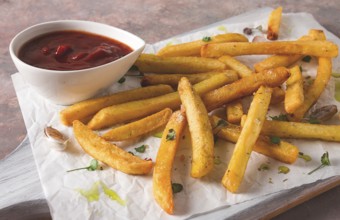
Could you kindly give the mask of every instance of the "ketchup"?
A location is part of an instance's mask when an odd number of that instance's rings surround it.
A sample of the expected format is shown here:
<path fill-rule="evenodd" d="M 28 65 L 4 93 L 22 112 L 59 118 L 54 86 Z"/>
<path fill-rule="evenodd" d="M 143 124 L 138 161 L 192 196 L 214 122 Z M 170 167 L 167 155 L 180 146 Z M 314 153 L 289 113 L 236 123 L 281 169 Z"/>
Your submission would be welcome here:
<path fill-rule="evenodd" d="M 86 32 L 76 31 L 58 31 L 45 34 L 32 39 L 26 43 L 20 48 L 18 57 L 24 62 L 33 66 L 46 69 L 55 70 L 79 70 L 99 66 L 116 60 L 132 52 L 132 49 L 128 46 L 116 40 L 102 36 Z"/>

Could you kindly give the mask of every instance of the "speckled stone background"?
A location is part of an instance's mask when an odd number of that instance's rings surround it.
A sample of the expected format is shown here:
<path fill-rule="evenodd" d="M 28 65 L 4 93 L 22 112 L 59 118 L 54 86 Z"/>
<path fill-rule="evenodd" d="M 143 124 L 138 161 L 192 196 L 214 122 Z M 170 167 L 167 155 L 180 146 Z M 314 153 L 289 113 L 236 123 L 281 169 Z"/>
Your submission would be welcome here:
<path fill-rule="evenodd" d="M 129 31 L 141 37 L 149 44 L 191 30 L 252 10 L 263 7 L 272 7 L 283 6 L 284 12 L 307 12 L 313 14 L 318 21 L 329 30 L 340 37 L 340 0 L 309 0 L 293 1 L 283 0 L 279 1 L 259 0 L 254 1 L 240 0 L 235 1 L 229 0 L 220 1 L 188 0 L 127 0 L 123 1 L 111 0 L 27 0 L 0 0 L 0 116 L 0 159 L 12 151 L 22 141 L 26 134 L 25 128 L 10 76 L 17 71 L 10 58 L 8 47 L 11 40 L 18 32 L 32 25 L 46 21 L 65 19 L 79 19 L 96 21 L 109 24 Z M 339 186 L 336 191 L 339 192 Z"/>

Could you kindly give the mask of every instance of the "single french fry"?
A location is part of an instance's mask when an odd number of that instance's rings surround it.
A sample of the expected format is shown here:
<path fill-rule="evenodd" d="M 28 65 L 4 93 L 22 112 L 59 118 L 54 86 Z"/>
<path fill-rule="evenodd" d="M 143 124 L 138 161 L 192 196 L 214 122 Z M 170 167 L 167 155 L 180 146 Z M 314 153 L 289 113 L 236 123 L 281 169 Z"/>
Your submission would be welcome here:
<path fill-rule="evenodd" d="M 158 85 L 154 86 L 151 86 L 147 88 L 138 88 L 126 91 L 119 92 L 111 95 L 93 99 L 86 100 L 75 104 L 68 107 L 64 109 L 60 112 L 60 120 L 64 125 L 71 126 L 74 120 L 85 120 L 89 117 L 93 115 L 103 108 L 113 105 L 131 101 L 149 98 L 173 92 L 173 90 L 170 86 L 166 85 Z"/>
<path fill-rule="evenodd" d="M 272 11 L 269 17 L 268 22 L 267 39 L 270 40 L 277 40 L 278 38 L 279 30 L 281 21 L 282 13 L 282 8 L 281 6 Z"/>
<path fill-rule="evenodd" d="M 238 77 L 236 72 L 233 70 L 225 70 L 221 71 L 214 71 L 205 73 L 189 74 L 145 74 L 141 81 L 141 86 L 145 86 L 161 84 L 166 84 L 172 86 L 173 88 L 177 88 L 179 80 L 183 77 L 187 77 L 192 84 L 195 84 L 207 79 L 217 74 L 224 74 L 231 78 L 234 81 L 236 81 Z"/>
<path fill-rule="evenodd" d="M 152 168 L 152 161 L 143 160 L 121 149 L 115 145 L 108 142 L 103 139 L 92 131 L 86 126 L 76 119 L 73 124 L 74 135 L 78 142 L 85 152 L 94 158 L 108 165 L 113 168 L 128 174 L 146 174 L 150 172 Z"/>
<path fill-rule="evenodd" d="M 189 56 L 200 56 L 200 49 L 203 45 L 211 43 L 233 42 L 248 42 L 248 40 L 244 35 L 236 33 L 226 33 L 228 34 L 223 34 L 206 38 L 204 38 L 200 40 L 190 42 L 167 46 L 158 51 L 157 55 L 160 56 L 168 57 Z"/>
<path fill-rule="evenodd" d="M 226 66 L 233 70 L 234 70 L 239 74 L 240 78 L 242 78 L 246 76 L 252 75 L 253 71 L 247 67 L 247 66 L 236 59 L 230 56 L 223 56 L 218 59 L 219 60 L 225 64 L 226 64 Z"/>
<path fill-rule="evenodd" d="M 304 99 L 303 88 L 303 77 L 300 70 L 299 66 L 296 66 L 290 69 L 290 71 L 291 75 L 286 82 L 286 91 L 284 103 L 285 111 L 288 113 L 292 113 L 296 111 L 303 103 Z"/>
<path fill-rule="evenodd" d="M 274 136 L 285 138 L 309 139 L 317 139 L 321 140 L 328 141 L 340 142 L 340 125 L 327 125 L 315 124 L 296 122 L 291 122 L 272 120 L 266 120 L 262 128 L 261 134 L 265 135 Z"/>
<path fill-rule="evenodd" d="M 241 100 L 237 100 L 228 104 L 226 110 L 227 114 L 227 121 L 234 124 L 238 124 L 240 122 L 241 118 L 244 113 L 243 110 L 242 102 Z"/>
<path fill-rule="evenodd" d="M 252 149 L 258 138 L 262 128 L 263 123 L 265 119 L 268 109 L 272 92 L 272 88 L 261 86 L 256 93 L 252 102 L 249 109 L 247 118 L 243 128 L 237 141 L 230 161 L 228 167 L 222 180 L 222 184 L 231 192 L 235 193 L 238 189 L 242 181 Z"/>
<path fill-rule="evenodd" d="M 262 61 L 255 64 L 254 68 L 256 72 L 260 72 L 266 69 L 270 69 L 275 68 L 281 66 L 285 67 L 289 67 L 295 63 L 303 57 L 303 55 L 274 55 L 267 58 Z M 323 32 L 324 31 L 320 30 L 311 29 L 308 34 L 308 35 L 302 37 L 297 40 L 300 41 L 304 41 L 319 40 L 323 40 L 322 36 Z"/>
<path fill-rule="evenodd" d="M 260 135 L 253 147 L 253 150 L 256 152 L 277 160 L 281 162 L 291 164 L 295 162 L 298 156 L 299 150 L 297 147 L 287 142 L 281 140 L 279 144 L 273 144 L 270 140 L 268 136 Z M 231 142 L 236 143 L 240 135 L 241 131 L 241 127 L 236 125 L 230 124 L 226 122 L 224 123 L 219 123 L 219 121 L 224 119 L 219 118 L 216 116 L 211 116 L 210 118 L 211 124 L 213 128 L 213 133 L 218 136 L 218 137 Z"/>
<path fill-rule="evenodd" d="M 314 80 L 312 85 L 309 87 L 304 95 L 304 101 L 302 105 L 295 111 L 289 115 L 290 120 L 295 121 L 301 121 L 310 108 L 314 105 L 326 87 L 328 83 L 331 76 L 332 70 L 332 61 L 330 58 L 320 57 L 319 56 L 318 61 L 317 74 L 315 80 Z"/>
<path fill-rule="evenodd" d="M 195 178 L 199 178 L 204 176 L 210 172 L 213 168 L 214 164 L 214 140 L 211 125 L 209 120 L 207 111 L 199 95 L 195 92 L 187 78 L 183 77 L 179 83 L 178 89 L 181 101 L 183 106 L 184 106 L 188 123 L 191 137 L 192 147 L 192 159 L 191 176 Z"/>
<path fill-rule="evenodd" d="M 337 45 L 329 41 L 278 41 L 274 42 L 232 42 L 216 44 L 209 44 L 202 46 L 201 51 L 201 57 L 213 58 L 220 57 L 225 55 L 234 56 L 246 55 L 269 54 L 277 54 L 286 55 L 291 54 L 308 55 L 320 57 L 328 57 L 326 58 L 336 57 L 338 54 L 338 49 Z"/>
<path fill-rule="evenodd" d="M 101 110 L 94 116 L 88 124 L 89 128 L 94 129 L 100 129 L 108 127 L 119 123 L 123 123 L 141 118 L 154 113 L 161 110 L 165 108 L 170 108 L 173 110 L 179 109 L 181 103 L 179 97 L 178 92 L 174 92 L 168 94 L 152 98 L 136 101 L 129 102 L 108 107 Z M 223 74 L 219 74 L 201 82 L 196 84 L 193 86 L 196 92 L 201 95 L 206 93 L 212 90 L 231 82 L 230 78 Z"/>
<path fill-rule="evenodd" d="M 285 91 L 280 87 L 274 87 L 273 90 L 272 97 L 271 95 L 271 100 L 270 104 L 277 104 L 283 102 L 285 98 Z"/>
<path fill-rule="evenodd" d="M 215 59 L 199 57 L 161 57 L 156 55 L 150 54 L 141 54 L 135 63 L 139 70 L 140 71 L 146 73 L 165 73 L 172 74 L 170 73 L 186 74 L 223 70 L 227 67 L 223 63 Z"/>
<path fill-rule="evenodd" d="M 102 138 L 109 141 L 121 141 L 128 140 L 144 135 L 161 127 L 165 125 L 168 121 L 172 113 L 172 109 L 167 108 L 166 109 L 146 117 L 137 121 L 132 122 L 128 124 L 123 125 L 119 127 L 114 128 L 103 134 Z"/>
<path fill-rule="evenodd" d="M 242 78 L 241 79 L 230 84 L 206 93 L 202 98 L 208 110 L 210 111 L 232 101 L 245 96 L 250 95 L 258 89 L 261 85 L 272 87 L 276 87 L 281 85 L 290 75 L 289 70 L 283 67 L 279 67 L 274 69 L 268 70 Z"/>
<path fill-rule="evenodd" d="M 178 145 L 182 135 L 184 129 L 186 124 L 186 119 L 185 114 L 180 111 L 175 111 L 172 115 L 164 130 L 162 137 L 161 143 L 157 154 L 156 161 L 154 166 L 153 175 L 153 194 L 156 201 L 163 210 L 169 214 L 173 214 L 174 204 L 173 199 L 173 195 L 171 179 L 171 175 L 173 163 Z M 167 138 L 169 132 L 174 133 L 174 139 Z"/>

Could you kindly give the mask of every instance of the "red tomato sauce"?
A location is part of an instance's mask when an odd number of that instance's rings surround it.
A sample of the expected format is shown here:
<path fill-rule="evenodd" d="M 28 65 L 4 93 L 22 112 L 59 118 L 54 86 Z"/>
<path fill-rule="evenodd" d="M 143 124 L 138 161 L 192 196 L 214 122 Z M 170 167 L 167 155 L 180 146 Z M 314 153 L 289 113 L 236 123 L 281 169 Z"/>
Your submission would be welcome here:
<path fill-rule="evenodd" d="M 130 47 L 116 40 L 102 36 L 80 31 L 59 31 L 45 34 L 32 39 L 26 43 L 20 48 L 18 57 L 24 62 L 33 66 L 40 68 L 54 70 L 79 70 L 99 66 L 116 60 L 128 54 L 133 51 Z"/>

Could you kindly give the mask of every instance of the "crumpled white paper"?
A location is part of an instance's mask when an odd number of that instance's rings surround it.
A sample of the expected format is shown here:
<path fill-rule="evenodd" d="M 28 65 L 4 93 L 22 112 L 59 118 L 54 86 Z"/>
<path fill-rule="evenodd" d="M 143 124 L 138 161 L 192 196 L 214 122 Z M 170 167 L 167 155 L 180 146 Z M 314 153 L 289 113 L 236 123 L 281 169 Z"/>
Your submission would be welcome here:
<path fill-rule="evenodd" d="M 131 176 L 115 170 L 104 165 L 104 170 L 90 172 L 85 170 L 69 173 L 65 171 L 75 168 L 88 166 L 91 159 L 76 142 L 72 133 L 72 129 L 64 126 L 59 121 L 58 112 L 65 107 L 52 104 L 42 98 L 27 86 L 20 74 L 14 74 L 12 78 L 26 125 L 36 163 L 44 192 L 54 219 L 184 219 L 199 213 L 203 213 L 223 206 L 236 204 L 258 198 L 262 196 L 288 189 L 340 174 L 340 152 L 339 143 L 326 142 L 314 140 L 288 140 L 299 147 L 300 151 L 311 156 L 313 161 L 307 162 L 299 158 L 293 165 L 285 165 L 290 168 L 289 174 L 278 174 L 278 166 L 285 164 L 271 159 L 257 153 L 252 153 L 242 185 L 238 194 L 232 194 L 223 187 L 220 182 L 225 171 L 233 150 L 233 144 L 218 140 L 215 148 L 216 154 L 222 162 L 207 176 L 201 179 L 194 179 L 189 176 L 191 150 L 188 132 L 179 148 L 174 165 L 172 181 L 183 184 L 184 188 L 182 192 L 174 195 L 175 203 L 175 212 L 173 216 L 168 215 L 159 208 L 152 196 L 152 174 L 145 176 Z M 265 30 L 270 9 L 253 12 L 232 18 L 215 25 L 185 35 L 172 38 L 146 47 L 145 52 L 151 53 L 170 43 L 179 43 L 228 32 L 242 33 L 244 27 L 256 27 L 261 25 Z M 324 30 L 328 39 L 340 45 L 340 40 L 317 23 L 309 13 L 283 14 L 279 40 L 294 40 L 306 34 L 312 28 Z M 90 202 L 78 192 L 78 189 L 90 189 L 96 181 L 101 181 L 121 196 L 127 202 L 125 207 L 108 198 L 101 190 L 99 201 Z M 51 149 L 49 141 L 44 137 L 43 130 L 46 125 L 51 125 L 71 137 L 67 150 L 60 152 Z M 136 153 L 142 158 L 151 158 L 155 160 L 160 139 L 153 137 L 147 137 L 131 143 L 121 145 L 125 150 L 135 152 L 134 148 L 144 144 L 148 145 L 145 153 Z M 321 106 L 325 104 L 335 104 L 340 107 L 339 103 L 334 100 L 334 78 L 329 85 L 316 106 Z M 139 87 L 139 80 L 135 77 L 127 77 L 127 81 L 123 84 L 115 84 L 107 92 L 114 92 Z M 306 174 L 320 164 L 320 157 L 325 151 L 329 152 L 331 165 L 310 175 Z M 301 63 L 304 75 L 314 76 L 316 72 L 316 58 L 310 63 Z M 257 56 L 238 57 L 251 67 L 255 61 L 264 58 Z M 263 163 L 269 163 L 270 171 L 258 171 L 258 167 Z M 339 59 L 334 59 L 333 66 L 334 71 L 340 72 Z M 339 119 L 335 117 L 331 124 L 339 124 Z M 254 35 L 250 36 L 250 40 L 261 33 L 255 31 Z"/>

